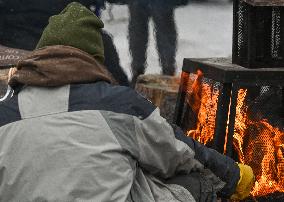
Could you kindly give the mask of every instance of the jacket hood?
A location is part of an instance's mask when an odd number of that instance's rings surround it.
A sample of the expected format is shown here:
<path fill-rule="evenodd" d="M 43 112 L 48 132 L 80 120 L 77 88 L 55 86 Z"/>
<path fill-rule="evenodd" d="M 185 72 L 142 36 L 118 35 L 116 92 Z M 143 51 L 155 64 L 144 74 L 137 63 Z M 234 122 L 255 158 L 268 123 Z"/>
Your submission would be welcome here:
<path fill-rule="evenodd" d="M 48 46 L 34 51 L 28 56 L 19 61 L 16 67 L 17 71 L 14 74 L 9 81 L 9 85 L 12 87 L 19 85 L 26 85 L 47 87 L 56 86 L 60 86 L 75 83 L 89 83 L 99 81 L 105 81 L 111 83 L 116 83 L 109 72 L 107 71 L 105 67 L 90 55 L 82 50 L 73 47 L 67 46 L 57 45 L 55 46 Z"/>

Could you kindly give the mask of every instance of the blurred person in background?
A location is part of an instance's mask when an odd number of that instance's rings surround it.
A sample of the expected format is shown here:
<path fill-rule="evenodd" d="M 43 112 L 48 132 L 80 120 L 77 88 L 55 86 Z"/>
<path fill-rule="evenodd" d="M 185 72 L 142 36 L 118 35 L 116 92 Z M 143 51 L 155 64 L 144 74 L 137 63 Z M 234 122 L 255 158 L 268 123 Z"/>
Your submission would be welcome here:
<path fill-rule="evenodd" d="M 0 0 L 0 44 L 8 47 L 29 50 L 33 50 L 37 43 L 45 26 L 48 24 L 48 19 L 49 17 L 58 13 L 70 3 L 74 0 L 24 0 L 26 1 L 18 0 Z M 128 79 L 121 66 L 120 67 L 119 57 L 111 36 L 106 31 L 102 30 L 102 34 L 104 45 L 105 56 L 106 58 L 104 65 L 111 70 L 119 82 L 123 85 L 128 86 Z M 105 1 L 103 0 L 77 0 L 87 7 L 92 7 L 96 15 L 99 16 L 103 7 L 104 9 Z"/>
<path fill-rule="evenodd" d="M 146 62 L 147 58 L 146 53 L 148 41 L 149 29 L 148 25 L 151 17 L 153 19 L 156 38 L 156 42 L 160 61 L 162 68 L 162 73 L 166 75 L 174 75 L 176 68 L 176 62 L 175 60 L 177 44 L 177 34 L 175 21 L 174 16 L 174 9 L 178 6 L 186 5 L 188 2 L 188 0 L 128 0 L 128 4 L 130 15 L 129 28 L 129 40 L 130 52 L 132 56 L 132 60 L 131 67 L 133 77 L 132 80 L 132 85 L 135 85 L 137 78 L 140 74 L 144 74 L 145 70 Z"/>

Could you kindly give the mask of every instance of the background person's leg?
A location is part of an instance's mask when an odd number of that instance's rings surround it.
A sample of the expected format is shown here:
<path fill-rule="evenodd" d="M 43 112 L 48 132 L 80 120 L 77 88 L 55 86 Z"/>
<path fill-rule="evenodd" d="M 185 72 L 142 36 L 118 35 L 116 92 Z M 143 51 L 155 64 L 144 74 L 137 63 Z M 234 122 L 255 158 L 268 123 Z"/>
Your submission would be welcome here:
<path fill-rule="evenodd" d="M 174 16 L 174 9 L 172 6 L 168 5 L 164 5 L 163 3 L 159 3 L 159 1 L 154 1 L 151 5 L 151 12 L 155 26 L 156 41 L 160 60 L 162 66 L 162 70 L 163 74 L 168 75 L 174 75 L 175 73 L 176 65 L 175 56 L 176 58 L 177 38 L 177 34 Z"/>
<path fill-rule="evenodd" d="M 130 19 L 128 28 L 129 30 L 129 42 L 130 54 L 132 55 L 132 59 L 131 68 L 133 77 L 131 83 L 135 85 L 137 77 L 141 74 L 144 74 L 145 70 L 146 60 L 146 53 L 148 41 L 148 30 L 149 14 L 149 10 L 148 6 L 135 0 L 133 0 L 129 2 L 129 7 Z"/>

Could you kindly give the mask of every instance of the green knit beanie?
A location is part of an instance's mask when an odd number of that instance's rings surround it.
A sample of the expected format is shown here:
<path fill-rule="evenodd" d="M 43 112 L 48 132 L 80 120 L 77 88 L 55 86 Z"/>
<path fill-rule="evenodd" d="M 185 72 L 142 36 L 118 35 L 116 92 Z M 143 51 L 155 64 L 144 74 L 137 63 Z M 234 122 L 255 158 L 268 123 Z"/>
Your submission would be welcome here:
<path fill-rule="evenodd" d="M 49 23 L 44 30 L 40 39 L 36 47 L 38 49 L 46 46 L 59 45 L 65 45 L 74 47 L 82 50 L 88 53 L 102 63 L 104 62 L 104 47 L 100 30 L 104 25 L 102 21 L 92 12 L 88 9 L 79 3 L 73 2 L 68 5 L 60 14 L 53 16 L 49 18 Z"/>

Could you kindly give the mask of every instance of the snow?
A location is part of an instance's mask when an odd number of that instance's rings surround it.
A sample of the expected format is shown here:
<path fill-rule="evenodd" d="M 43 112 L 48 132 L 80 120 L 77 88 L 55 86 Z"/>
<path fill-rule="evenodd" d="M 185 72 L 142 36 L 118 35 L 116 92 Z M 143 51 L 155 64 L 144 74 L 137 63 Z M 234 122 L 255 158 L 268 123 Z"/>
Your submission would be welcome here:
<path fill-rule="evenodd" d="M 227 57 L 231 56 L 232 42 L 232 23 L 233 17 L 232 4 L 230 0 L 210 0 L 206 2 L 199 0 L 201 2 L 193 2 L 184 7 L 176 8 L 175 13 L 176 22 L 178 33 L 178 49 L 176 58 L 177 64 L 177 73 L 181 72 L 183 58 L 221 57 Z M 128 27 L 128 10 L 127 6 L 121 5 L 112 5 L 112 12 L 114 19 L 110 20 L 109 10 L 111 5 L 107 5 L 107 9 L 102 14 L 102 19 L 105 24 L 105 29 L 112 35 L 121 60 L 121 64 L 130 79 L 131 78 L 130 67 L 131 58 L 130 56 L 127 35 L 128 37 L 127 25 Z M 150 21 L 150 35 L 147 58 L 148 67 L 145 73 L 160 73 L 161 68 L 158 60 L 158 56 L 155 45 L 155 39 L 153 31 L 153 25 Z"/>

